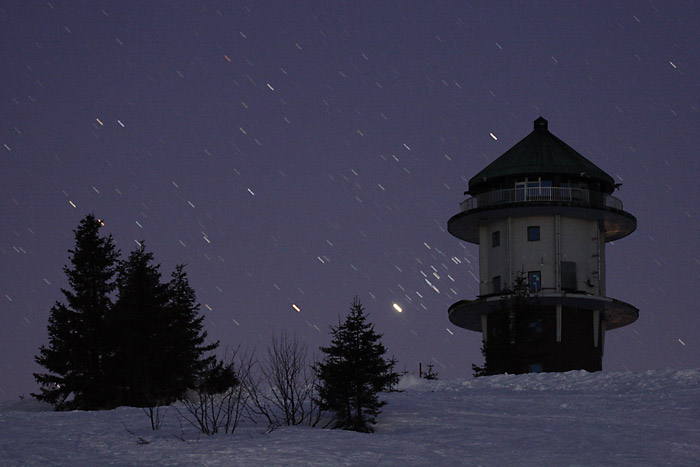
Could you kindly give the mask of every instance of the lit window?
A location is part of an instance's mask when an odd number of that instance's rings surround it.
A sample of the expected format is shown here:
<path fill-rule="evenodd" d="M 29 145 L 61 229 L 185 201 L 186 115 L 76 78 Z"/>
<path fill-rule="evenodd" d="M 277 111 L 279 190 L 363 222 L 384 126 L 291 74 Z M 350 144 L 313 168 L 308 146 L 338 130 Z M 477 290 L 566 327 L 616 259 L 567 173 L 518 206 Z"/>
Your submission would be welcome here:
<path fill-rule="evenodd" d="M 535 332 L 533 333 L 541 334 L 543 331 L 542 319 L 541 318 L 537 318 L 532 320 L 529 324 L 530 331 Z"/>
<path fill-rule="evenodd" d="M 539 181 L 528 181 L 527 184 L 527 195 L 528 199 L 536 199 L 540 195 L 540 191 L 539 186 L 540 186 Z"/>
<path fill-rule="evenodd" d="M 530 271 L 528 274 L 528 283 L 530 292 L 538 292 L 541 288 L 541 271 Z"/>
<path fill-rule="evenodd" d="M 528 236 L 528 241 L 539 241 L 540 239 L 540 227 L 538 226 L 528 226 L 527 230 Z"/>

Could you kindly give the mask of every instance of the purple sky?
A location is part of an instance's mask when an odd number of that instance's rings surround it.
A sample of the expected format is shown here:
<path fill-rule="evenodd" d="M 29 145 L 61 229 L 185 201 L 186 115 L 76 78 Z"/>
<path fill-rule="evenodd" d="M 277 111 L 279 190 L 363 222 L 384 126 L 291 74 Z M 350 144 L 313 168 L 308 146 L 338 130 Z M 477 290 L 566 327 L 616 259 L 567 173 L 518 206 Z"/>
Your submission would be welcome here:
<path fill-rule="evenodd" d="M 446 233 L 447 218 L 457 213 L 469 178 L 529 133 L 538 115 L 549 120 L 549 130 L 625 185 L 616 194 L 638 221 L 638 231 L 608 247 L 608 295 L 639 307 L 640 320 L 606 335 L 605 371 L 700 366 L 700 157 L 700 10 L 696 2 L 440 2 L 252 2 L 35 1 L 6 1 L 0 9 L 0 400 L 35 391 L 33 357 L 45 340 L 49 310 L 67 284 L 62 268 L 74 243 L 72 231 L 89 211 L 103 219 L 125 257 L 144 238 L 167 278 L 176 263 L 186 263 L 212 338 L 221 340 L 222 350 L 239 346 L 264 354 L 272 333 L 286 328 L 314 348 L 329 343 L 329 330 L 358 294 L 402 370 L 417 371 L 418 362 L 433 363 L 442 378 L 470 376 L 472 362 L 481 362 L 480 335 L 453 326 L 446 317 L 449 304 L 477 295 L 478 248 Z"/>

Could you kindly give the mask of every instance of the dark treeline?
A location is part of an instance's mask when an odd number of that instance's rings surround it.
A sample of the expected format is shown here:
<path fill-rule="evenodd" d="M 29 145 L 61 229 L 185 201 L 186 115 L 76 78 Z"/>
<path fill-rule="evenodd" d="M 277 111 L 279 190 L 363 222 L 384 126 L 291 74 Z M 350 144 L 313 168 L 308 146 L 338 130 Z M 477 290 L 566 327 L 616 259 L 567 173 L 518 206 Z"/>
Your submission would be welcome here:
<path fill-rule="evenodd" d="M 47 371 L 34 374 L 41 390 L 33 397 L 52 404 L 58 410 L 90 410 L 109 409 L 125 405 L 143 407 L 150 418 L 153 429 L 158 429 L 164 412 L 160 408 L 180 400 L 178 415 L 205 434 L 232 433 L 243 418 L 265 418 L 271 426 L 305 424 L 314 426 L 324 419 L 335 428 L 371 432 L 384 403 L 377 393 L 392 389 L 398 380 L 394 359 L 385 359 L 386 350 L 359 300 L 355 299 L 345 321 L 331 328 L 332 344 L 321 348 L 321 361 L 309 361 L 307 347 L 285 333 L 272 340 L 267 363 L 258 364 L 251 354 L 233 354 L 226 360 L 217 360 L 213 353 L 220 343 L 207 343 L 195 291 L 190 287 L 183 265 L 178 265 L 168 281 L 163 281 L 159 266 L 142 243 L 123 260 L 111 236 L 100 236 L 102 222 L 93 215 L 87 215 L 75 230 L 75 248 L 69 251 L 70 264 L 64 267 L 70 288 L 62 290 L 64 298 L 51 308 L 48 325 L 49 345 L 41 346 L 35 360 Z"/>
<path fill-rule="evenodd" d="M 34 374 L 41 391 L 34 397 L 52 404 L 57 410 L 78 409 L 89 410 L 113 408 L 121 405 L 150 406 L 167 404 L 179 398 L 187 388 L 195 386 L 203 369 L 211 365 L 214 357 L 205 355 L 217 347 L 219 343 L 205 344 L 207 334 L 202 329 L 203 316 L 199 316 L 199 307 L 182 265 L 177 266 L 169 281 L 163 282 L 159 268 L 143 244 L 122 261 L 111 236 L 100 237 L 102 222 L 93 215 L 87 215 L 75 231 L 75 247 L 70 251 L 70 264 L 63 268 L 71 288 L 61 290 L 66 301 L 57 303 L 51 308 L 48 325 L 49 345 L 40 347 L 36 360 L 47 372 Z"/>

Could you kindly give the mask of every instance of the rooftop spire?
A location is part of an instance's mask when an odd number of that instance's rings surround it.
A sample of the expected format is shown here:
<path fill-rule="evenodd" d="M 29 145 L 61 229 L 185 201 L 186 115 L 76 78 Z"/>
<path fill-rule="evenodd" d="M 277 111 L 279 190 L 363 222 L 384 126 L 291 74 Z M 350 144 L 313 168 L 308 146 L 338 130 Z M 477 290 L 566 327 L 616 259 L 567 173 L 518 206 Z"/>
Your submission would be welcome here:
<path fill-rule="evenodd" d="M 539 118 L 534 121 L 534 129 L 537 130 L 547 130 L 548 128 L 548 121 L 542 117 L 540 116 Z"/>

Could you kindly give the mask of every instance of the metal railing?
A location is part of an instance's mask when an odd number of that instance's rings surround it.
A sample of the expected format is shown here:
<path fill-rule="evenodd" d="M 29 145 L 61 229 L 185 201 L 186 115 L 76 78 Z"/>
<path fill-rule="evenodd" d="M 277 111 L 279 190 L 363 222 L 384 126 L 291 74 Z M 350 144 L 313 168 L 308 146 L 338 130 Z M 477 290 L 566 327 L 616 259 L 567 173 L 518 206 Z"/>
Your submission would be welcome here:
<path fill-rule="evenodd" d="M 533 202 L 560 202 L 576 204 L 587 206 L 596 206 L 607 207 L 622 210 L 622 202 L 618 199 L 605 193 L 589 191 L 585 189 L 564 187 L 525 187 L 492 191 L 469 198 L 461 203 L 461 211 L 467 211 L 481 207 L 507 204 Z"/>

